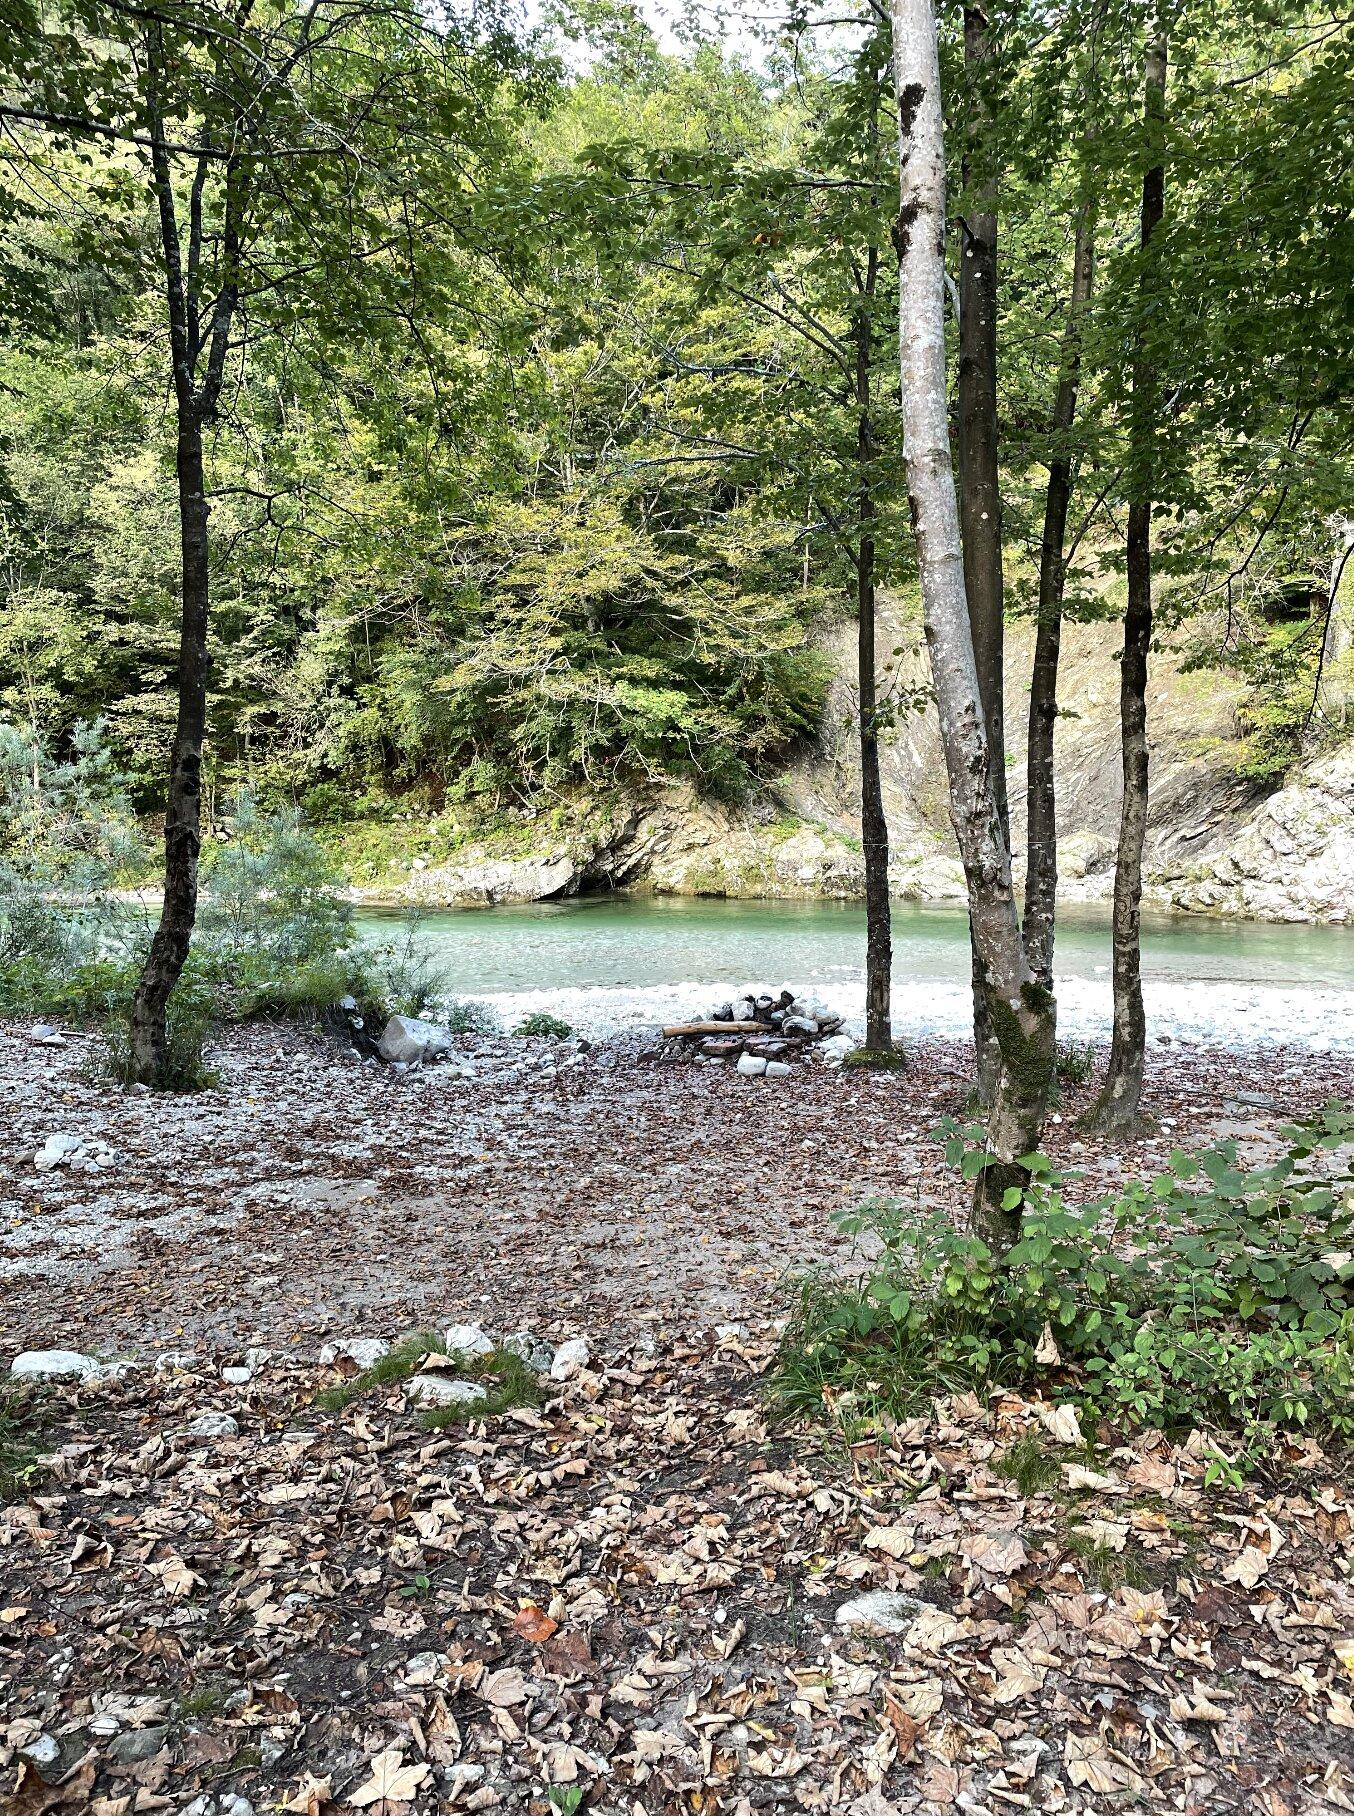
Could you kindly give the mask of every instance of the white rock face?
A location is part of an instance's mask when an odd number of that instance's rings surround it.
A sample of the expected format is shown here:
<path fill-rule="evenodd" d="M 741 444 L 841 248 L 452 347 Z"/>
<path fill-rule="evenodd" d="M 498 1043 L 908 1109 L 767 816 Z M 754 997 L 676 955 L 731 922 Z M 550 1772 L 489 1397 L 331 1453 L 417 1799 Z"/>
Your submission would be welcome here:
<path fill-rule="evenodd" d="M 591 1357 L 589 1344 L 582 1337 L 565 1341 L 556 1351 L 549 1370 L 551 1380 L 563 1382 L 572 1379 L 589 1364 Z"/>
<path fill-rule="evenodd" d="M 53 1379 L 73 1377 L 96 1378 L 103 1370 L 97 1358 L 78 1352 L 60 1349 L 23 1352 L 14 1359 L 10 1367 L 11 1378 Z"/>
<path fill-rule="evenodd" d="M 445 1332 L 443 1348 L 448 1355 L 483 1356 L 491 1354 L 495 1346 L 493 1341 L 480 1325 L 472 1323 L 451 1325 Z"/>
<path fill-rule="evenodd" d="M 476 1405 L 488 1399 L 486 1391 L 482 1385 L 432 1370 L 414 1376 L 408 1383 L 409 1398 L 417 1403 L 436 1407 Z"/>
<path fill-rule="evenodd" d="M 341 1357 L 349 1359 L 360 1369 L 368 1369 L 389 1352 L 390 1346 L 385 1340 L 375 1337 L 355 1337 L 338 1339 L 321 1347 L 318 1358 L 321 1365 L 331 1365 Z"/>
<path fill-rule="evenodd" d="M 390 1063 L 419 1064 L 450 1056 L 454 1049 L 453 1037 L 447 1028 L 414 1017 L 394 1016 L 388 1021 L 378 1044 L 378 1052 Z"/>
<path fill-rule="evenodd" d="M 194 1418 L 185 1429 L 185 1436 L 196 1438 L 232 1438 L 238 1436 L 239 1428 L 233 1416 L 223 1412 L 206 1412 Z"/>
<path fill-rule="evenodd" d="M 766 1059 L 755 1055 L 744 1053 L 739 1058 L 736 1064 L 736 1069 L 739 1074 L 746 1077 L 760 1076 L 766 1073 L 768 1063 Z"/>
<path fill-rule="evenodd" d="M 1295 774 L 1288 784 L 1267 799 L 1221 851 L 1211 851 L 1189 870 L 1174 865 L 1159 878 L 1153 878 L 1174 906 L 1199 911 L 1246 915 L 1273 921 L 1354 921 L 1354 746 L 1347 747 Z"/>

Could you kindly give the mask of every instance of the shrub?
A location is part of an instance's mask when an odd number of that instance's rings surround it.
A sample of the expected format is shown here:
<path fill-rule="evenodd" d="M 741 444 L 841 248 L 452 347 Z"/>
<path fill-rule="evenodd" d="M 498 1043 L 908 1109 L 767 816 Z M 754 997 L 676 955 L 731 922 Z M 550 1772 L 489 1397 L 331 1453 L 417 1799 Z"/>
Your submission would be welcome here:
<path fill-rule="evenodd" d="M 1233 1143 L 1193 1157 L 1176 1150 L 1169 1171 L 1113 1197 L 1070 1206 L 1063 1177 L 1040 1155 L 1025 1157 L 1033 1175 L 1027 1191 L 1007 1195 L 1008 1209 L 1023 1201 L 1021 1237 L 1000 1262 L 981 1240 L 956 1230 L 946 1214 L 878 1200 L 837 1218 L 843 1229 L 872 1237 L 880 1250 L 867 1277 L 849 1288 L 809 1282 L 783 1344 L 776 1393 L 793 1410 L 842 1402 L 863 1412 L 904 1411 L 956 1386 L 1044 1388 L 1079 1396 L 1090 1413 L 1173 1432 L 1216 1423 L 1245 1430 L 1308 1428 L 1354 1436 L 1354 1232 L 1349 1173 L 1322 1163 L 1354 1138 L 1354 1116 L 1333 1104 L 1313 1124 L 1284 1131 L 1290 1149 L 1274 1166 L 1239 1171 Z M 949 1129 L 946 1152 L 967 1179 L 982 1169 L 986 1157 L 964 1132 Z"/>
<path fill-rule="evenodd" d="M 525 1018 L 514 1031 L 517 1035 L 562 1040 L 572 1036 L 575 1030 L 569 1023 L 547 1012 L 537 1011 Z"/>

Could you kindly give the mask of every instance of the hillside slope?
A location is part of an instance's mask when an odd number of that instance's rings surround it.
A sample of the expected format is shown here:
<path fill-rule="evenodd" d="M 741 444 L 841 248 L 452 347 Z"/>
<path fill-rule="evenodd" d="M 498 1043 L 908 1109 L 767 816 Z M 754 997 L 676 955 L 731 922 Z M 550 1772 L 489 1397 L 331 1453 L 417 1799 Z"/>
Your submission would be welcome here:
<path fill-rule="evenodd" d="M 580 805 L 566 826 L 534 841 L 528 821 L 507 847 L 489 838 L 462 845 L 451 860 L 397 870 L 358 894 L 364 899 L 440 906 L 546 899 L 598 887 L 648 889 L 663 893 L 853 899 L 862 893 L 863 865 L 859 842 L 859 768 L 854 730 L 854 625 L 844 621 L 823 639 L 837 673 L 818 740 L 756 798 L 738 807 L 698 799 L 689 787 L 669 784 L 623 800 Z M 1178 657 L 1166 649 L 1155 656 L 1149 693 L 1151 800 L 1145 867 L 1148 903 L 1155 907 L 1279 920 L 1354 921 L 1354 743 L 1319 759 L 1271 795 L 1238 780 L 1227 764 L 1240 688 L 1218 673 L 1182 673 Z M 1112 890 L 1120 790 L 1117 624 L 1067 625 L 1061 671 L 1063 712 L 1056 733 L 1060 874 L 1066 898 L 1107 900 Z M 958 899 L 964 890 L 949 821 L 944 767 L 935 713 L 903 709 L 881 752 L 891 843 L 891 879 L 896 895 L 917 900 Z M 1032 631 L 1015 626 L 1007 639 L 1008 779 L 1018 878 L 1023 867 L 1025 722 Z M 915 617 L 892 605 L 881 610 L 877 654 L 903 700 L 926 685 L 926 658 Z"/>

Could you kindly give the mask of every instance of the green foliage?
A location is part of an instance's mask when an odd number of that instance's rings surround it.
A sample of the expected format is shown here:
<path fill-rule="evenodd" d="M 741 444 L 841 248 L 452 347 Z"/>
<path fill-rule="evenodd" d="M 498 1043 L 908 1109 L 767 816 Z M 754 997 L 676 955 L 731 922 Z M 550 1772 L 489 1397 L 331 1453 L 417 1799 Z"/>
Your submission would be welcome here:
<path fill-rule="evenodd" d="M 39 1426 L 37 1396 L 30 1387 L 24 1385 L 0 1387 L 0 1504 L 23 1498 L 41 1478 L 42 1470 L 36 1444 Z"/>
<path fill-rule="evenodd" d="M 447 1429 L 473 1418 L 491 1417 L 517 1406 L 541 1405 L 544 1395 L 539 1379 L 527 1363 L 511 1351 L 496 1350 L 485 1356 L 453 1356 L 443 1370 L 485 1386 L 486 1398 L 471 1405 L 426 1409 L 418 1417 L 425 1429 Z M 325 1411 L 338 1412 L 374 1390 L 409 1380 L 419 1372 L 429 1354 L 441 1354 L 441 1339 L 434 1333 L 420 1330 L 405 1337 L 371 1367 L 317 1396 L 316 1404 Z"/>
<path fill-rule="evenodd" d="M 575 1030 L 570 1024 L 548 1012 L 538 1010 L 525 1018 L 514 1030 L 517 1035 L 558 1040 L 569 1039 Z"/>
<path fill-rule="evenodd" d="M 906 1409 L 956 1385 L 1071 1391 L 1095 1414 L 1170 1431 L 1207 1427 L 1309 1429 L 1354 1436 L 1354 1181 L 1345 1151 L 1354 1140 L 1354 1115 L 1334 1104 L 1313 1124 L 1286 1130 L 1290 1150 L 1272 1166 L 1241 1171 L 1232 1143 L 1193 1157 L 1177 1150 L 1169 1171 L 1108 1198 L 1073 1207 L 1065 1199 L 1066 1180 L 1041 1155 L 1028 1156 L 1030 1188 L 1007 1195 L 1022 1208 L 1021 1236 L 1002 1261 L 940 1211 L 876 1200 L 837 1219 L 846 1231 L 869 1236 L 880 1252 L 869 1276 L 855 1289 L 810 1282 L 785 1340 L 776 1392 L 795 1411 L 842 1398 L 868 1410 Z M 946 1151 L 967 1179 L 982 1169 L 984 1153 L 951 1128 Z"/>

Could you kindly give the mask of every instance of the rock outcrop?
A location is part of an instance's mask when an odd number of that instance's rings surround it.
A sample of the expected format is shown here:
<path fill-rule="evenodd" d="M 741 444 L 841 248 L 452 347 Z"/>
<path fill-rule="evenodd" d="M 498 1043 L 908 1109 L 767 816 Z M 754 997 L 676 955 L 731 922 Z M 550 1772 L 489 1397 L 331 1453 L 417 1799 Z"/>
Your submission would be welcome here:
<path fill-rule="evenodd" d="M 600 888 L 739 898 L 859 900 L 863 895 L 853 624 L 843 621 L 823 639 L 836 673 L 817 741 L 760 793 L 741 806 L 705 800 L 683 782 L 657 786 L 622 801 L 581 807 L 572 830 L 545 835 L 541 849 L 521 854 L 524 824 L 512 854 L 486 840 L 464 846 L 453 863 L 412 868 L 396 882 L 357 892 L 363 899 L 415 906 L 466 906 L 549 900 Z M 1283 920 L 1352 918 L 1354 908 L 1354 745 L 1312 765 L 1271 796 L 1239 780 L 1228 764 L 1240 686 L 1217 672 L 1192 673 L 1167 649 L 1154 656 L 1149 695 L 1151 803 L 1144 863 L 1147 903 L 1157 907 Z M 1061 884 L 1070 899 L 1105 900 L 1111 895 L 1121 784 L 1118 713 L 1117 623 L 1068 624 L 1064 631 L 1056 750 Z M 963 878 L 949 823 L 945 770 L 916 613 L 893 601 L 880 607 L 878 662 L 902 708 L 881 752 L 882 783 L 890 833 L 890 882 L 895 897 L 918 901 L 962 900 Z M 1032 640 L 1028 628 L 1014 627 L 1007 637 L 1008 768 L 1017 878 L 1023 869 L 1025 713 Z"/>

